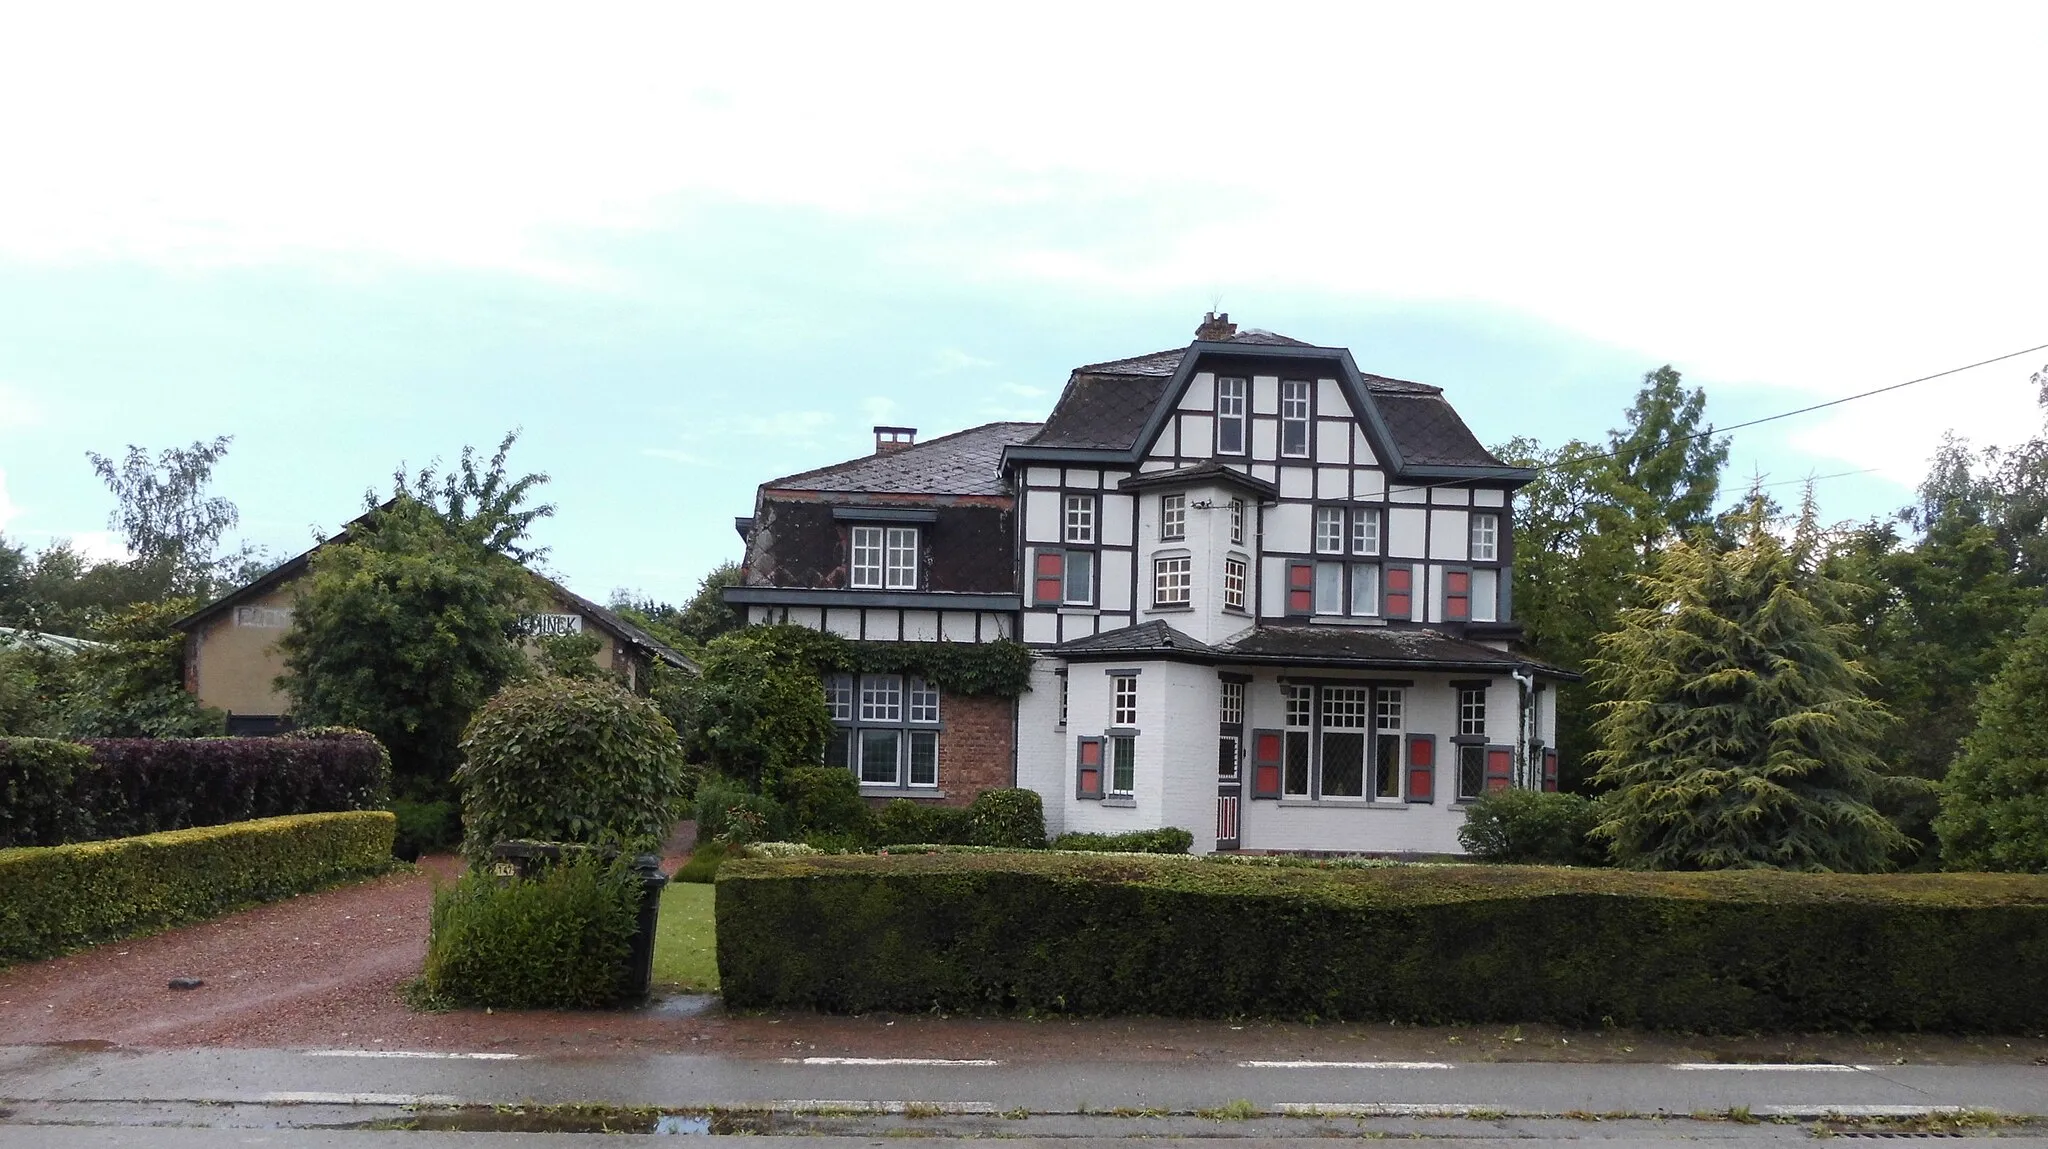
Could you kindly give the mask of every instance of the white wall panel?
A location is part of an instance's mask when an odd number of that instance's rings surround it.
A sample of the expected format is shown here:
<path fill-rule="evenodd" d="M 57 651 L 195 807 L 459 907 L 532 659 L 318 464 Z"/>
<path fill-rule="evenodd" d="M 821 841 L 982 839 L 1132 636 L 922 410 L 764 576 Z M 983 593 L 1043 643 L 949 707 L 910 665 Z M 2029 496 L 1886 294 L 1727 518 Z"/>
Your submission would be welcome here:
<path fill-rule="evenodd" d="M 1101 578 L 1100 604 L 1103 610 L 1127 610 L 1132 609 L 1130 584 L 1133 556 L 1131 550 L 1106 548 L 1100 552 Z"/>
<path fill-rule="evenodd" d="M 1084 489 L 1094 489 L 1100 486 L 1101 474 L 1099 470 L 1083 468 L 1070 468 L 1066 470 L 1067 486 Z"/>
<path fill-rule="evenodd" d="M 1101 538 L 1104 543 L 1110 545 L 1128 545 L 1132 543 L 1134 496 L 1105 493 L 1101 499 Z"/>
<path fill-rule="evenodd" d="M 1427 489 L 1419 486 L 1406 486 L 1397 484 L 1390 487 L 1388 494 L 1389 501 L 1396 502 L 1420 504 L 1426 502 L 1427 496 Z"/>
<path fill-rule="evenodd" d="M 1424 558 L 1426 523 L 1426 512 L 1420 509 L 1395 506 L 1388 508 L 1386 526 L 1387 530 L 1386 553 L 1389 557 L 1404 558 Z"/>
<path fill-rule="evenodd" d="M 1372 450 L 1361 425 L 1353 424 L 1353 462 L 1357 464 L 1377 464 L 1379 461 Z"/>
<path fill-rule="evenodd" d="M 1058 641 L 1058 616 L 1049 613 L 1033 611 L 1023 614 L 1022 641 L 1032 644 L 1050 644 Z"/>
<path fill-rule="evenodd" d="M 1348 400 L 1339 381 L 1333 378 L 1317 379 L 1316 409 L 1319 416 L 1349 419 L 1353 413 Z"/>
<path fill-rule="evenodd" d="M 1361 499 L 1371 499 L 1376 500 L 1384 498 L 1386 489 L 1384 472 L 1370 468 L 1353 468 L 1353 497 Z"/>
<path fill-rule="evenodd" d="M 1266 617 L 1278 617 L 1285 614 L 1285 559 L 1268 557 L 1260 562 L 1259 613 Z"/>
<path fill-rule="evenodd" d="M 1060 482 L 1060 472 L 1058 468 L 1032 466 L 1027 468 L 1027 483 L 1032 486 L 1057 487 Z"/>
<path fill-rule="evenodd" d="M 1012 636 L 1009 615 L 990 612 L 985 612 L 980 615 L 980 631 L 983 641 L 991 641 Z"/>
<path fill-rule="evenodd" d="M 1269 550 L 1306 553 L 1312 549 L 1312 506 L 1299 503 L 1282 503 L 1267 509 L 1265 546 Z"/>
<path fill-rule="evenodd" d="M 1181 415 L 1181 454 L 1191 458 L 1210 458 L 1214 452 L 1213 417 L 1207 414 Z"/>
<path fill-rule="evenodd" d="M 1091 614 L 1064 614 L 1059 616 L 1060 622 L 1060 641 L 1065 642 L 1093 635 L 1096 631 L 1096 618 Z"/>
<path fill-rule="evenodd" d="M 1197 372 L 1190 381 L 1189 385 L 1179 404 L 1179 410 L 1208 412 L 1214 409 L 1215 376 L 1213 372 Z"/>
<path fill-rule="evenodd" d="M 1488 488 L 1480 488 L 1473 491 L 1474 503 L 1479 506 L 1501 507 L 1505 502 L 1505 492 L 1498 489 Z"/>
<path fill-rule="evenodd" d="M 904 641 L 934 642 L 939 640 L 939 616 L 937 611 L 917 610 L 903 612 L 903 637 Z"/>
<path fill-rule="evenodd" d="M 1321 500 L 1346 500 L 1350 494 L 1350 473 L 1347 467 L 1317 467 L 1316 476 L 1316 499 Z"/>
<path fill-rule="evenodd" d="M 1273 459 L 1277 457 L 1277 422 L 1272 419 L 1255 419 L 1252 428 L 1252 457 L 1259 459 Z"/>
<path fill-rule="evenodd" d="M 1284 466 L 1279 469 L 1279 489 L 1281 497 L 1292 499 L 1313 499 L 1315 495 L 1314 474 L 1312 469 L 1304 466 Z"/>
<path fill-rule="evenodd" d="M 1253 377 L 1252 386 L 1253 413 L 1257 414 L 1278 415 L 1278 377 L 1273 375 L 1258 375 Z"/>
<path fill-rule="evenodd" d="M 1168 418 L 1165 422 L 1158 438 L 1149 453 L 1152 457 L 1171 458 L 1178 454 L 1177 418 Z"/>
<path fill-rule="evenodd" d="M 1438 487 L 1430 489 L 1430 498 L 1434 504 L 1442 506 L 1469 506 L 1471 492 L 1463 488 Z"/>
<path fill-rule="evenodd" d="M 941 641 L 956 642 L 975 642 L 976 626 L 976 615 L 972 612 L 947 611 L 943 613 L 941 620 Z"/>
<path fill-rule="evenodd" d="M 1059 543 L 1062 539 L 1062 497 L 1057 491 L 1026 490 L 1021 496 L 1024 504 L 1025 539 L 1029 543 Z"/>
<path fill-rule="evenodd" d="M 1318 462 L 1332 464 L 1348 464 L 1350 460 L 1350 443 L 1353 426 L 1352 422 L 1328 419 L 1317 420 L 1315 431 L 1314 457 Z"/>
<path fill-rule="evenodd" d="M 1430 512 L 1432 518 L 1429 542 L 1431 559 L 1463 562 L 1469 557 L 1469 511 L 1437 509 Z"/>
<path fill-rule="evenodd" d="M 825 630 L 848 639 L 858 639 L 860 635 L 860 613 L 859 609 L 843 608 L 832 608 L 827 610 Z"/>

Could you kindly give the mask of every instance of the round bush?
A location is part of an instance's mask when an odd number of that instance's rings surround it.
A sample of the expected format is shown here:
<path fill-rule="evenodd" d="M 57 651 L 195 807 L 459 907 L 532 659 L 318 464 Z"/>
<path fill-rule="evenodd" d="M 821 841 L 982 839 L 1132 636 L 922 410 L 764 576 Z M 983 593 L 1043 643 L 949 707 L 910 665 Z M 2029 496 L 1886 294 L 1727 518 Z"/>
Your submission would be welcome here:
<path fill-rule="evenodd" d="M 773 788 L 787 814 L 787 828 L 794 839 L 811 835 L 862 836 L 868 832 L 871 818 L 867 805 L 860 796 L 858 784 L 851 771 L 840 767 L 793 767 L 776 781 Z"/>
<path fill-rule="evenodd" d="M 1002 789 L 986 791 L 977 796 L 968 808 L 968 844 L 1009 849 L 1043 849 L 1046 843 L 1044 814 L 1040 794 L 1030 789 Z"/>
<path fill-rule="evenodd" d="M 1562 865 L 1600 865 L 1605 861 L 1604 850 L 1587 836 L 1599 820 L 1594 801 L 1585 797 L 1568 793 L 1509 789 L 1485 795 L 1468 808 L 1465 823 L 1459 830 L 1460 842 L 1469 853 L 1487 862 Z"/>
<path fill-rule="evenodd" d="M 654 706 L 610 683 L 549 678 L 510 686 L 485 703 L 472 721 L 461 745 L 466 759 L 454 775 L 461 788 L 466 852 L 473 862 L 485 861 L 493 843 L 518 839 L 599 844 L 631 851 L 657 849 L 681 814 L 688 783 L 676 731 Z"/>

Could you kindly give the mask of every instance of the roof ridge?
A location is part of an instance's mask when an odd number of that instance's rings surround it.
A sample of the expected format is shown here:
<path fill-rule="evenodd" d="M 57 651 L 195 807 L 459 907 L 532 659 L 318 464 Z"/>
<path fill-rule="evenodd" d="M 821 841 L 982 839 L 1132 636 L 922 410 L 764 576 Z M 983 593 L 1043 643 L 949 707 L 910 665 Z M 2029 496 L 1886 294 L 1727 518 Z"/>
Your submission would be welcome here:
<path fill-rule="evenodd" d="M 957 431 L 905 446 L 888 453 L 892 457 L 897 457 L 958 438 L 976 432 L 998 427 L 1044 427 L 1043 422 L 998 420 L 961 429 Z M 774 489 L 785 483 L 807 478 L 880 457 L 876 452 L 784 476 L 760 484 L 763 489 Z"/>

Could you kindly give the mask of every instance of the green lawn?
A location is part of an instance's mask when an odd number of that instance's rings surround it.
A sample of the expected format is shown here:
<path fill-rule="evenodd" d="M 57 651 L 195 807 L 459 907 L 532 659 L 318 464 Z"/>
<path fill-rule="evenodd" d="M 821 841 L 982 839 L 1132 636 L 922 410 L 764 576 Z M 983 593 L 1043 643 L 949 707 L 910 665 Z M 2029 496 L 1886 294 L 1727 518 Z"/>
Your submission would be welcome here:
<path fill-rule="evenodd" d="M 713 915 L 713 885 L 706 883 L 671 882 L 663 891 L 653 966 L 653 980 L 659 988 L 704 991 L 715 991 L 719 985 L 715 953 L 715 931 Z"/>

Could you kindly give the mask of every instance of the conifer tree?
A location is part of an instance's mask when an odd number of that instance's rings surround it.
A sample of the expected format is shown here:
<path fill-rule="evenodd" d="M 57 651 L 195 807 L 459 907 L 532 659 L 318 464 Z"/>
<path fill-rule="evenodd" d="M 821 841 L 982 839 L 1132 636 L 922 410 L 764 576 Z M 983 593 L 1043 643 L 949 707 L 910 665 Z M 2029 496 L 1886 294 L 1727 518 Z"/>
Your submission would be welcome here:
<path fill-rule="evenodd" d="M 1954 869 L 2048 871 L 2048 726 L 2043 720 L 2048 717 L 2048 607 L 2036 612 L 2002 668 L 1981 693 L 1978 725 L 1966 739 L 1942 789 L 1941 812 L 1934 823 L 1947 865 Z"/>
<path fill-rule="evenodd" d="M 1883 870 L 1904 836 L 1871 805 L 1875 795 L 1912 782 L 1885 777 L 1875 749 L 1889 715 L 1865 693 L 1868 682 L 1837 587 L 1816 562 L 1819 537 L 1810 491 L 1796 536 L 1789 544 L 1771 532 L 1764 500 L 1753 491 L 1748 509 L 1733 520 L 1738 541 L 1723 549 L 1703 530 L 1664 549 L 1640 583 L 1641 605 L 1622 611 L 1618 629 L 1601 636 L 1593 670 L 1605 702 L 1598 706 L 1595 782 L 1610 787 L 1596 831 L 1620 865 L 1661 869 L 1775 868 L 1850 871 Z"/>

